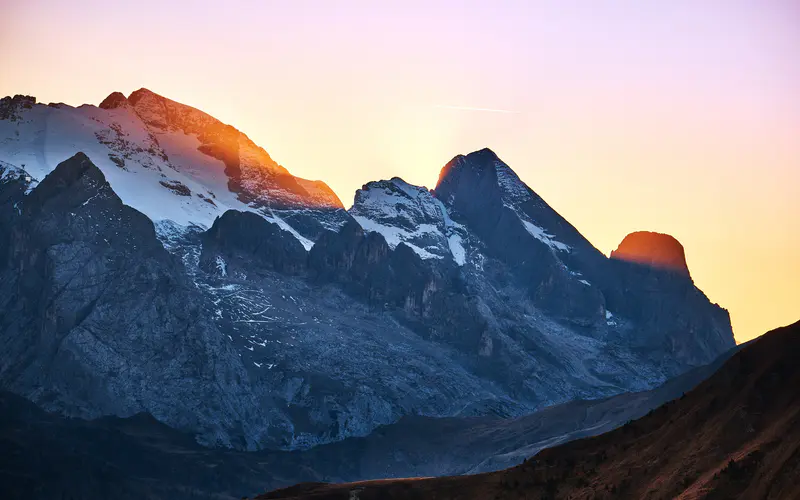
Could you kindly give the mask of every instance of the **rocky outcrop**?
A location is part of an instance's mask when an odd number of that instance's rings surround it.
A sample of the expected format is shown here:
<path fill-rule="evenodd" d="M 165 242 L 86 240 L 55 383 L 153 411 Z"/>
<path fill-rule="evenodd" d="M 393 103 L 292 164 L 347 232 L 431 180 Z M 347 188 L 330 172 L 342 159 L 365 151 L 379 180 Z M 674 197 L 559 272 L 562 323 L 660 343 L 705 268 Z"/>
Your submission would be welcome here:
<path fill-rule="evenodd" d="M 226 211 L 203 236 L 203 249 L 200 264 L 207 271 L 223 274 L 239 272 L 244 275 L 254 269 L 253 263 L 258 268 L 293 274 L 306 270 L 307 251 L 295 237 L 275 224 L 252 212 Z"/>
<path fill-rule="evenodd" d="M 36 98 L 31 96 L 23 95 L 16 95 L 12 97 L 8 96 L 0 99 L 0 120 L 7 120 L 16 121 L 20 119 L 20 112 L 25 109 L 31 109 L 36 103 Z"/>
<path fill-rule="evenodd" d="M 617 259 L 609 259 L 609 265 L 615 279 L 604 291 L 609 310 L 622 317 L 629 318 L 637 326 L 624 335 L 625 343 L 651 350 L 651 357 L 662 356 L 680 359 L 694 365 L 707 363 L 714 354 L 734 345 L 733 335 L 728 311 L 716 304 L 710 302 L 706 295 L 694 285 L 688 275 Z"/>
<path fill-rule="evenodd" d="M 102 109 L 114 109 L 128 105 L 128 101 L 126 97 L 120 92 L 113 92 L 102 101 L 98 106 Z"/>
<path fill-rule="evenodd" d="M 471 299 L 463 294 L 464 289 L 455 271 L 455 266 L 435 266 L 424 260 L 408 245 L 401 243 L 392 250 L 381 233 L 375 232 L 365 232 L 356 221 L 350 221 L 338 233 L 328 232 L 323 234 L 309 253 L 309 269 L 312 280 L 337 283 L 350 293 L 378 310 L 396 311 L 400 317 L 427 338 L 437 338 L 463 347 L 472 352 L 478 351 L 478 338 L 486 325 L 475 313 Z"/>
<path fill-rule="evenodd" d="M 409 184 L 397 176 L 389 180 L 369 182 L 356 191 L 353 205 L 349 210 L 350 215 L 354 217 L 365 230 L 377 232 L 383 235 L 390 247 L 394 248 L 403 243 L 412 249 L 423 259 L 454 259 L 450 249 L 449 236 L 458 235 L 458 225 L 452 223 L 441 203 L 426 188 Z"/>
<path fill-rule="evenodd" d="M 690 275 L 685 256 L 684 249 L 680 242 L 670 235 L 644 231 L 640 231 L 629 234 L 625 237 L 616 250 L 611 252 L 611 258 L 640 264 L 681 274 L 686 276 Z"/>

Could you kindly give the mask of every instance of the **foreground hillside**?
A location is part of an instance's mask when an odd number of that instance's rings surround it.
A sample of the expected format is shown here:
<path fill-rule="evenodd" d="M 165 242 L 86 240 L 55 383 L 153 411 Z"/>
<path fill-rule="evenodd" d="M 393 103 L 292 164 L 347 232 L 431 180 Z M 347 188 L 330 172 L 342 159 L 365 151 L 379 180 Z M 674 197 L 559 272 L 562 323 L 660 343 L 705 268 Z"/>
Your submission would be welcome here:
<path fill-rule="evenodd" d="M 666 404 L 642 418 L 601 436 L 579 440 L 540 452 L 520 466 L 497 472 L 470 476 L 412 480 L 379 481 L 338 485 L 306 484 L 262 495 L 261 499 L 349 499 L 431 498 L 442 499 L 582 498 L 789 499 L 800 497 L 800 384 L 800 323 L 772 331 L 745 347 L 724 364 L 712 377 L 679 399 Z"/>

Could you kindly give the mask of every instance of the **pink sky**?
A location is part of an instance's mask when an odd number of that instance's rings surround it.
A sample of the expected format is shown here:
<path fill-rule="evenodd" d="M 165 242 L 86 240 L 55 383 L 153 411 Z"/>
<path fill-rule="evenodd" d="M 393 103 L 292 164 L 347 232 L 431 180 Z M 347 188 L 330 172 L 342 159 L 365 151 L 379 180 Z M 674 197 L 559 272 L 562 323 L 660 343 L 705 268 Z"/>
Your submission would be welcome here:
<path fill-rule="evenodd" d="M 739 342 L 800 318 L 800 3 L 791 0 L 621 1 L 403 1 L 321 1 L 133 2 L 0 0 L 4 12 L 0 34 L 0 95 L 28 93 L 45 102 L 98 103 L 114 89 L 128 94 L 141 86 L 199 108 L 243 130 L 294 174 L 327 181 L 348 206 L 355 190 L 367 181 L 395 176 L 432 187 L 443 164 L 455 155 L 490 146 L 534 189 L 602 251 L 609 253 L 628 232 L 644 229 L 670 233 L 684 244 L 693 278 L 711 299 L 730 309 Z M 484 108 L 511 112 L 478 111 L 456 108 Z"/>

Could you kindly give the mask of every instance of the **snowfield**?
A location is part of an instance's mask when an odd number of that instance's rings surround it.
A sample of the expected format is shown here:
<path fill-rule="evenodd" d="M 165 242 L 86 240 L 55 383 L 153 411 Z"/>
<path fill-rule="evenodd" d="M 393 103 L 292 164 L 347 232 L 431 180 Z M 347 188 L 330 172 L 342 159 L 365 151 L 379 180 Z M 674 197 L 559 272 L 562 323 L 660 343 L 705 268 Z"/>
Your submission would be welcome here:
<path fill-rule="evenodd" d="M 197 148 L 202 144 L 197 135 L 178 130 L 163 130 L 147 125 L 140 115 L 151 116 L 153 112 L 146 108 L 142 111 L 129 106 L 107 109 L 86 105 L 75 108 L 64 104 L 52 105 L 37 104 L 23 111 L 19 120 L 0 120 L 0 159 L 27 172 L 36 180 L 41 180 L 59 164 L 79 151 L 85 153 L 101 171 L 124 203 L 142 212 L 155 222 L 169 221 L 184 227 L 196 226 L 208 229 L 215 219 L 228 210 L 257 212 L 293 235 L 308 249 L 314 244 L 283 218 L 278 210 L 272 210 L 263 198 L 257 203 L 245 203 L 231 190 L 223 161 L 203 153 Z M 254 169 L 260 153 L 248 145 L 243 155 Z"/>

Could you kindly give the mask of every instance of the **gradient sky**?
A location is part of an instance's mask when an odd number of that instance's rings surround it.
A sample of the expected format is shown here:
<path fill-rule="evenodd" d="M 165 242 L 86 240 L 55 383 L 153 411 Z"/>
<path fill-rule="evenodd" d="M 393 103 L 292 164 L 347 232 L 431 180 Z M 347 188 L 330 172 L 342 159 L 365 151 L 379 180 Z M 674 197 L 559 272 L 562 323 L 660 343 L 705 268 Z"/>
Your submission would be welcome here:
<path fill-rule="evenodd" d="M 126 2 L 94 1 L 0 0 L 0 95 L 27 93 L 44 102 L 97 103 L 115 89 L 128 94 L 140 86 L 199 108 L 245 132 L 295 175 L 326 180 L 349 207 L 355 190 L 367 181 L 394 176 L 433 188 L 441 166 L 455 155 L 490 146 L 534 189 L 606 254 L 631 230 L 653 230 L 672 234 L 684 244 L 691 272 L 700 289 L 731 312 L 736 339 L 743 342 L 767 330 L 800 319 L 800 2 L 795 0 L 489 1 L 149 1 Z"/>

